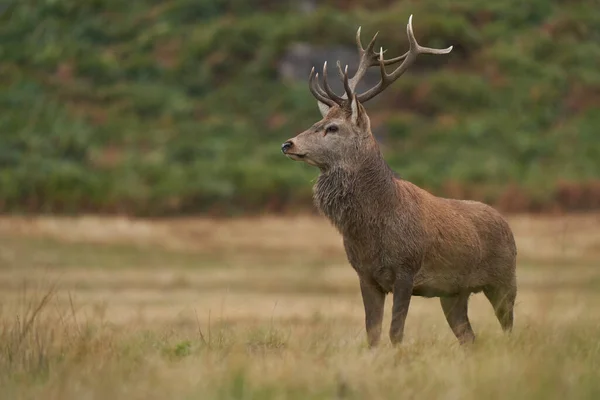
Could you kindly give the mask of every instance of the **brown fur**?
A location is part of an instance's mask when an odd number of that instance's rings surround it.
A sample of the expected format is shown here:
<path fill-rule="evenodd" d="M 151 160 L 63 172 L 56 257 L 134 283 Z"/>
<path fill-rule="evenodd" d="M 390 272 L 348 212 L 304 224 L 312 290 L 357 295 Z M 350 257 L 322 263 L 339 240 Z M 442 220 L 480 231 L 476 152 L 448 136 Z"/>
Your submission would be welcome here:
<path fill-rule="evenodd" d="M 467 305 L 470 294 L 483 291 L 492 304 L 503 329 L 510 332 L 513 324 L 513 309 L 516 293 L 516 246 L 511 229 L 505 220 L 496 210 L 480 202 L 448 199 L 437 197 L 405 180 L 397 178 L 385 161 L 370 128 L 369 118 L 361 104 L 354 98 L 353 107 L 331 106 L 322 120 L 286 143 L 283 150 L 292 159 L 306 162 L 320 168 L 321 173 L 314 187 L 314 200 L 317 207 L 333 224 L 342 235 L 348 260 L 358 274 L 365 310 L 368 341 L 370 346 L 376 345 L 380 339 L 385 295 L 393 292 L 393 305 L 390 338 L 394 344 L 402 340 L 405 320 L 411 296 L 440 297 L 443 310 L 450 327 L 461 343 L 471 342 L 475 337 L 467 317 Z M 337 132 L 326 132 L 327 126 L 338 126 Z"/>

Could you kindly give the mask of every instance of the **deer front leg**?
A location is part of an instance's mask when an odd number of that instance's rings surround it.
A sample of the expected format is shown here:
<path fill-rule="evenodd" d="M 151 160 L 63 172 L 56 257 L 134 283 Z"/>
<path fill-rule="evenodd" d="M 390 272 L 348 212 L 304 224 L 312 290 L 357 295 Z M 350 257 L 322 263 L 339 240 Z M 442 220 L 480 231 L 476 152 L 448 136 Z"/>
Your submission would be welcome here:
<path fill-rule="evenodd" d="M 394 284 L 393 297 L 392 318 L 390 330 L 390 339 L 393 345 L 401 344 L 403 338 L 404 328 L 410 302 L 412 296 L 413 284 L 413 279 L 406 277 L 398 277 Z"/>
<path fill-rule="evenodd" d="M 374 283 L 361 278 L 360 283 L 361 292 L 363 300 L 365 312 L 365 320 L 368 343 L 369 347 L 372 348 L 378 345 L 381 336 L 385 297 L 385 293 Z"/>

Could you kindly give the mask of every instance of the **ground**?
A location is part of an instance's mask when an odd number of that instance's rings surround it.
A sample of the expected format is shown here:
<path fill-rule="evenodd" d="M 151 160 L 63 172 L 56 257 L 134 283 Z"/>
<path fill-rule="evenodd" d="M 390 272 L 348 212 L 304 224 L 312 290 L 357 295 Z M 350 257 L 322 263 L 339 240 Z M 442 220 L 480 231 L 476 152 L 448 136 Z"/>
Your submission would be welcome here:
<path fill-rule="evenodd" d="M 414 298 L 409 312 L 404 345 L 393 349 L 386 334 L 380 349 L 367 350 L 363 324 L 364 315 L 356 276 L 346 262 L 339 235 L 320 217 L 297 216 L 218 220 L 194 218 L 155 221 L 108 217 L 48 218 L 3 217 L 0 222 L 0 399 L 216 399 L 349 398 L 353 399 L 410 398 L 440 399 L 569 398 L 598 398 L 600 394 L 600 214 L 558 216 L 510 216 L 519 249 L 518 282 L 515 329 L 511 336 L 503 335 L 483 294 L 471 297 L 470 317 L 478 338 L 474 347 L 459 347 L 442 315 L 438 300 Z M 391 297 L 387 300 L 385 330 L 389 327 Z"/>

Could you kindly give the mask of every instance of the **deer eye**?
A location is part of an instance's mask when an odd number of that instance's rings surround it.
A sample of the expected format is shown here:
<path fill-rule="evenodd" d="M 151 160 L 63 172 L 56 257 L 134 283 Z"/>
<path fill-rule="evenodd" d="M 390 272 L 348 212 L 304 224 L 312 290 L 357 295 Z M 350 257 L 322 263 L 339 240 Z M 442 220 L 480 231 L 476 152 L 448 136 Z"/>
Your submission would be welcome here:
<path fill-rule="evenodd" d="M 338 131 L 339 130 L 338 126 L 335 125 L 331 125 L 327 127 L 325 132 L 328 133 L 334 133 Z"/>

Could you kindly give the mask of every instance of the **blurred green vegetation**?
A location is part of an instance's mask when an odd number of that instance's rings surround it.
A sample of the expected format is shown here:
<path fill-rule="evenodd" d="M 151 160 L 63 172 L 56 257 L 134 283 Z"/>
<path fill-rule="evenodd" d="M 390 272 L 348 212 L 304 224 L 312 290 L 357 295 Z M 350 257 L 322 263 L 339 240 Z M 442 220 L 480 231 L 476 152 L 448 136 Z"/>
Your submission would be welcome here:
<path fill-rule="evenodd" d="M 321 1 L 314 13 L 299 13 L 294 2 L 267 0 L 140 0 L 133 2 L 110 0 L 20 0 L 0 20 L 0 210 L 11 212 L 113 212 L 150 215 L 199 212 L 228 213 L 282 210 L 309 206 L 315 169 L 287 160 L 279 151 L 280 143 L 321 118 L 306 82 L 280 81 L 276 64 L 290 43 L 301 41 L 321 45 L 353 45 L 354 31 L 361 24 L 365 38 L 380 30 L 379 40 L 390 49 L 388 54 L 399 54 L 406 49 L 405 23 L 412 12 L 418 41 L 427 46 L 456 46 L 448 57 L 421 57 L 411 71 L 367 107 L 389 163 L 401 176 L 438 194 L 484 200 L 513 211 L 561 208 L 574 209 L 600 207 L 600 24 L 599 1 L 501 0 L 493 2 L 474 0 L 374 1 Z"/>

